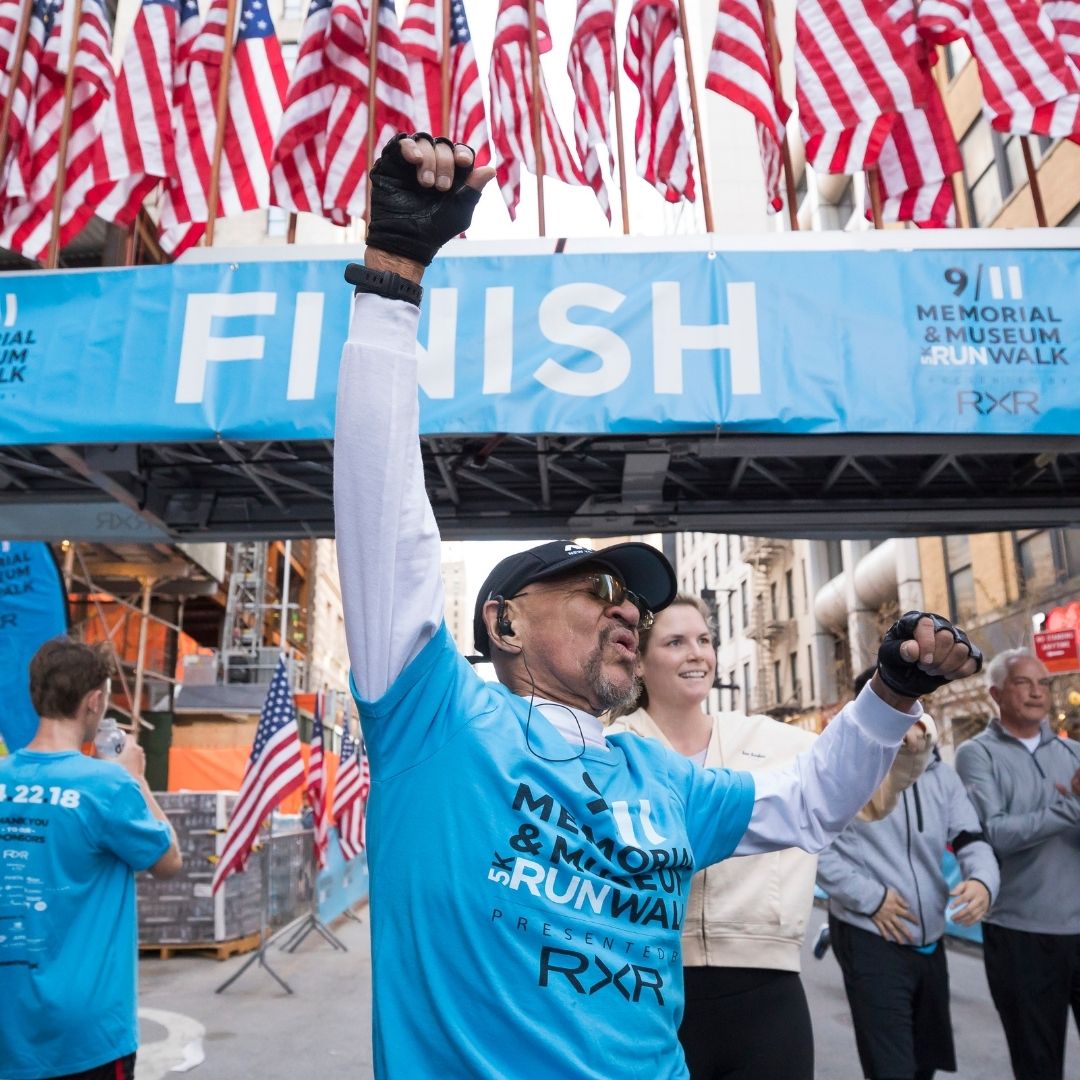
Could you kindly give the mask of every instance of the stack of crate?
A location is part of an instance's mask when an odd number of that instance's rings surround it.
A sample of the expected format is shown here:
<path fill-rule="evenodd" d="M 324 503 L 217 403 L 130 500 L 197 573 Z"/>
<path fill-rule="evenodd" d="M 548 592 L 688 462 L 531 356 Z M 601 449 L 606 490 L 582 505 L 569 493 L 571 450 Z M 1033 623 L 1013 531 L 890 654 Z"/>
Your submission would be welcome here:
<path fill-rule="evenodd" d="M 211 892 L 214 864 L 210 857 L 221 853 L 228 817 L 237 799 L 231 792 L 169 792 L 155 795 L 175 830 L 183 858 L 182 873 L 168 880 L 156 880 L 146 872 L 137 877 L 139 944 L 147 945 L 214 943 L 243 937 L 259 931 L 262 881 L 261 852 L 253 852 L 244 871 L 230 876 L 216 895 Z"/>

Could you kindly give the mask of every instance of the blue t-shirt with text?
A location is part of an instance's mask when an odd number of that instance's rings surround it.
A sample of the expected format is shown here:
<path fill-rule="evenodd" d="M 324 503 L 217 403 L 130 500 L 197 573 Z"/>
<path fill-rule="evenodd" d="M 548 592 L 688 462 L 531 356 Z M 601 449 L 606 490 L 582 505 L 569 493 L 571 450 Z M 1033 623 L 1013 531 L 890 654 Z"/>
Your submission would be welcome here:
<path fill-rule="evenodd" d="M 50 753 L 21 750 L 0 762 L 0 1009 L 0 1080 L 26 1080 L 84 1071 L 131 1053 L 137 1048 L 136 992 L 137 952 L 134 872 L 154 865 L 171 845 L 168 825 L 152 816 L 138 783 L 119 764 L 92 759 L 76 751 Z"/>
<path fill-rule="evenodd" d="M 377 1077 L 502 1077 L 673 1080 L 688 1075 L 677 1036 L 683 1001 L 680 933 L 694 870 L 729 856 L 746 830 L 754 799 L 753 777 L 746 773 L 700 768 L 655 742 L 624 733 L 611 737 L 608 750 L 572 746 L 528 700 L 478 678 L 456 650 L 444 624 L 378 703 L 358 700 L 372 774 L 368 826 L 374 982 L 375 1068 Z"/>

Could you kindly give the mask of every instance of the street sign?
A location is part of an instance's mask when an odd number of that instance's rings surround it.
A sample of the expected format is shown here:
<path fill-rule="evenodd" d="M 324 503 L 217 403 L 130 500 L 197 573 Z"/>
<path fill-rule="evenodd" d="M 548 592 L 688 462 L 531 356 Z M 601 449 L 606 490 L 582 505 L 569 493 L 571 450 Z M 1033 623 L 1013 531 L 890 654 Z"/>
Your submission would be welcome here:
<path fill-rule="evenodd" d="M 1034 634 L 1035 654 L 1045 665 L 1049 672 L 1056 674 L 1080 671 L 1080 644 L 1076 629 L 1069 629 L 1049 631 Z"/>

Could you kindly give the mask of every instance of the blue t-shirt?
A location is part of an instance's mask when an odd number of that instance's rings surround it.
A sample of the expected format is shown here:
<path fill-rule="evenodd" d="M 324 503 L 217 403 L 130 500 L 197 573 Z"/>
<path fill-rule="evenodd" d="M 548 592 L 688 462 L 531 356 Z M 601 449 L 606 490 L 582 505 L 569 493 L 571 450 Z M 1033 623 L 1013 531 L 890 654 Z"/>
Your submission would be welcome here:
<path fill-rule="evenodd" d="M 699 768 L 657 743 L 628 734 L 612 736 L 609 751 L 587 747 L 580 755 L 530 703 L 502 686 L 483 682 L 458 654 L 444 625 L 378 702 L 358 701 L 372 772 L 368 827 L 373 953 L 375 1073 L 389 1079 L 502 1077 L 672 1080 L 688 1075 L 676 1034 L 683 1003 L 680 933 L 694 869 L 730 856 L 749 822 L 755 792 L 750 774 Z"/>
<path fill-rule="evenodd" d="M 24 1080 L 84 1071 L 133 1052 L 137 1046 L 136 994 L 137 954 L 134 871 L 150 868 L 170 848 L 169 826 L 153 817 L 137 782 L 119 764 L 92 759 L 76 751 L 49 753 L 21 750 L 0 762 L 0 1037 L 0 1079 Z"/>

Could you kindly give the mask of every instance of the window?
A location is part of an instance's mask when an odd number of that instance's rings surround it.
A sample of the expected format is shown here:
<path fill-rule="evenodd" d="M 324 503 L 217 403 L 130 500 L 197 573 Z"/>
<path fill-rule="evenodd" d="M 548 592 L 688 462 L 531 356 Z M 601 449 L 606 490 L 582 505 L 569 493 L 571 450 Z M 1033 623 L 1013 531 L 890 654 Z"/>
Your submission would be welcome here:
<path fill-rule="evenodd" d="M 989 225 L 997 215 L 1006 199 L 1018 188 L 1027 183 L 1027 169 L 1024 161 L 1022 135 L 1002 135 L 992 130 L 986 118 L 979 116 L 959 142 L 973 225 L 981 226 Z M 1034 165 L 1039 165 L 1053 141 L 1045 137 L 1029 139 L 1029 144 Z"/>
<path fill-rule="evenodd" d="M 960 149 L 964 167 L 964 173 L 973 225 L 987 225 L 996 214 L 1002 203 L 1002 187 L 998 177 L 993 132 L 986 119 L 980 115 L 960 141 Z"/>
<path fill-rule="evenodd" d="M 793 697 L 798 701 L 799 695 L 798 658 L 798 651 L 792 651 L 789 655 L 790 683 Z"/>
<path fill-rule="evenodd" d="M 750 665 L 748 662 L 743 664 L 743 683 L 742 681 L 743 707 L 744 711 L 749 712 L 750 706 L 750 690 L 751 686 L 750 675 Z"/>
<path fill-rule="evenodd" d="M 805 558 L 801 560 L 801 573 L 803 601 L 802 609 L 804 614 L 809 612 L 809 594 L 806 562 Z"/>
<path fill-rule="evenodd" d="M 719 576 L 720 569 L 719 564 L 719 542 L 713 544 L 711 553 L 712 557 L 712 584 L 715 584 Z"/>
<path fill-rule="evenodd" d="M 814 665 L 813 648 L 811 644 L 807 644 L 807 663 L 809 699 L 812 703 L 816 698 L 816 694 L 814 670 Z"/>
<path fill-rule="evenodd" d="M 299 42 L 281 42 L 281 51 L 286 70 L 290 73 L 294 71 L 299 52 Z"/>
<path fill-rule="evenodd" d="M 727 595 L 727 616 L 728 638 L 733 640 L 735 636 L 735 621 L 733 593 L 729 592 Z"/>
<path fill-rule="evenodd" d="M 732 539 L 730 534 L 725 534 L 723 542 L 724 544 L 724 565 L 729 566 L 731 562 L 732 549 Z"/>
<path fill-rule="evenodd" d="M 1080 576 L 1080 529 L 1063 529 L 1061 533 L 1065 558 L 1065 569 L 1068 577 Z"/>
<path fill-rule="evenodd" d="M 779 607 L 778 584 L 772 581 L 769 588 L 770 594 L 770 606 L 771 616 L 774 621 L 779 620 Z"/>
<path fill-rule="evenodd" d="M 272 238 L 285 237 L 287 228 L 287 222 L 288 216 L 285 210 L 278 207 L 270 206 L 267 211 L 266 236 Z"/>
<path fill-rule="evenodd" d="M 736 681 L 736 673 L 733 669 L 729 674 L 728 678 L 729 688 L 729 709 L 734 712 L 737 707 L 737 695 L 738 693 Z"/>
<path fill-rule="evenodd" d="M 778 704 L 783 700 L 781 662 L 778 660 L 773 662 L 774 701 Z"/>
<path fill-rule="evenodd" d="M 794 587 L 793 578 L 793 570 L 789 568 L 785 573 L 785 586 L 787 597 L 787 615 L 788 619 L 795 619 L 795 613 Z"/>
<path fill-rule="evenodd" d="M 741 613 L 741 625 L 744 630 L 749 627 L 748 587 L 746 579 L 740 582 L 739 590 Z"/>
<path fill-rule="evenodd" d="M 950 536 L 945 539 L 944 548 L 951 616 L 954 622 L 962 626 L 967 624 L 976 614 L 976 603 L 970 544 L 968 536 Z"/>
<path fill-rule="evenodd" d="M 950 43 L 945 48 L 946 71 L 950 80 L 954 79 L 963 69 L 972 56 L 965 40 L 961 39 Z"/>
<path fill-rule="evenodd" d="M 1055 583 L 1058 577 L 1052 533 L 1047 530 L 1025 530 L 1015 534 L 1023 588 L 1025 593 L 1041 590 Z"/>
<path fill-rule="evenodd" d="M 834 578 L 842 572 L 843 566 L 841 540 L 829 540 L 825 541 L 826 547 L 826 556 L 829 579 Z"/>

